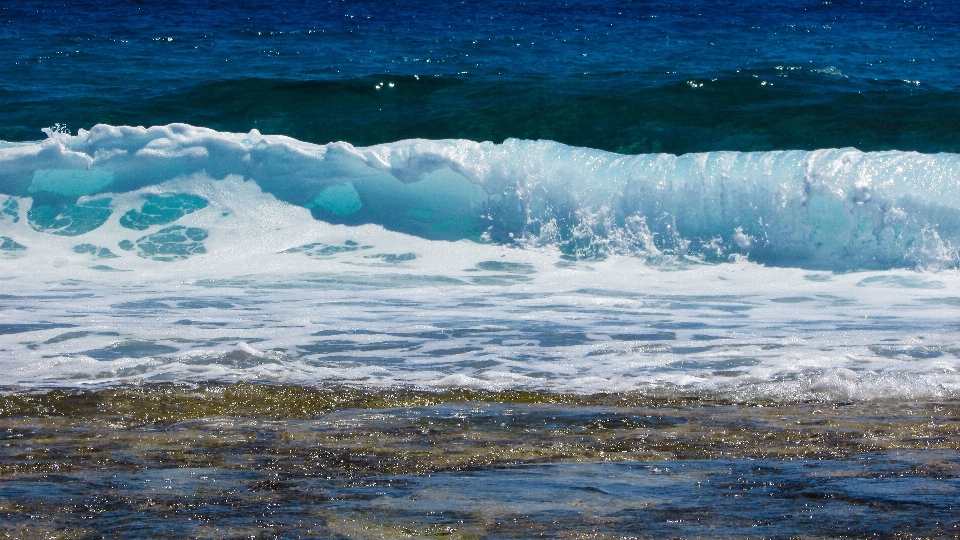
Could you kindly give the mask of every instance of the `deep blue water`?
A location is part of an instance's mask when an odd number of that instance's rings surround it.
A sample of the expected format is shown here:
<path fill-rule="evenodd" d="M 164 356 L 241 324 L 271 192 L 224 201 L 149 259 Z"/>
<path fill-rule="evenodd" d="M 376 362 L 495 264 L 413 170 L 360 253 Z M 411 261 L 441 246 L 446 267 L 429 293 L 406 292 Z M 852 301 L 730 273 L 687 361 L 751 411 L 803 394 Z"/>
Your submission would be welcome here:
<path fill-rule="evenodd" d="M 871 1 L 563 2 L 542 0 L 526 2 L 215 2 L 72 2 L 64 4 L 30 1 L 0 7 L 0 71 L 0 141 L 42 139 L 41 128 L 60 124 L 73 131 L 99 123 L 149 125 L 181 122 L 243 133 L 256 126 L 263 134 L 283 134 L 320 144 L 341 139 L 360 146 L 415 137 L 502 141 L 506 138 L 544 139 L 624 153 L 796 149 L 854 146 L 862 150 L 960 151 L 960 46 L 960 5 L 947 1 Z"/>

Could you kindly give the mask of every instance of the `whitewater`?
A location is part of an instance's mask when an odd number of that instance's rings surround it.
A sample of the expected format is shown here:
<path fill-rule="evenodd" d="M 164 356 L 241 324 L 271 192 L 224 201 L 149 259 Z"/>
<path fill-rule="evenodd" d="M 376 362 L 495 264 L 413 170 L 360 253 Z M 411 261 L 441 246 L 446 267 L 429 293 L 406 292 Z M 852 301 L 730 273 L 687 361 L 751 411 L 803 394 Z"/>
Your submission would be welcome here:
<path fill-rule="evenodd" d="M 956 270 L 960 231 L 960 155 L 840 150 L 623 155 L 543 141 L 408 140 L 362 148 L 339 142 L 320 146 L 281 136 L 227 133 L 181 124 L 146 128 L 99 125 L 72 135 L 49 129 L 45 141 L 0 144 L 0 306 L 1 384 L 8 388 L 96 387 L 149 382 L 249 381 L 386 388 L 533 390 L 581 394 L 640 391 L 653 395 L 717 396 L 736 400 L 910 400 L 954 397 L 960 388 L 957 333 L 960 281 Z"/>

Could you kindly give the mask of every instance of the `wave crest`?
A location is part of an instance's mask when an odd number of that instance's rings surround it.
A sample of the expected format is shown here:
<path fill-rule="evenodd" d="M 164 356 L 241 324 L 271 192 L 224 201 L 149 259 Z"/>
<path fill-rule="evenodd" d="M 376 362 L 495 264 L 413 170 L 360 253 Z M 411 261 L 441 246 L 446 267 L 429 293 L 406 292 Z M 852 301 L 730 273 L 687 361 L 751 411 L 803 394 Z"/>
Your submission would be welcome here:
<path fill-rule="evenodd" d="M 341 142 L 318 146 L 281 136 L 227 133 L 181 124 L 147 128 L 98 125 L 74 136 L 48 129 L 46 141 L 0 145 L 0 193 L 33 199 L 33 211 L 49 207 L 51 213 L 105 194 L 132 191 L 188 175 L 205 174 L 215 181 L 236 174 L 253 181 L 282 201 L 309 208 L 316 219 L 351 225 L 375 223 L 389 229 L 433 239 L 469 239 L 527 247 L 557 246 L 568 259 L 592 259 L 614 254 L 631 254 L 656 259 L 718 261 L 744 257 L 770 265 L 834 269 L 956 266 L 960 255 L 960 155 L 892 151 L 864 153 L 853 149 L 761 152 L 716 152 L 678 156 L 667 154 L 622 155 L 547 141 L 508 140 L 501 144 L 463 140 L 411 140 L 360 148 Z"/>

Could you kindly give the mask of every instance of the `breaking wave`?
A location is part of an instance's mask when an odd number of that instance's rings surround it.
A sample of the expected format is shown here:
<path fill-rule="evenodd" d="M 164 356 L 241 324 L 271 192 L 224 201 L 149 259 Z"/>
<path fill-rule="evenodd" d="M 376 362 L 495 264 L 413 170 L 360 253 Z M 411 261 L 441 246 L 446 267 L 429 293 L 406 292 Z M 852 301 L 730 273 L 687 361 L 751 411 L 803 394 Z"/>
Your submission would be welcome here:
<path fill-rule="evenodd" d="M 438 240 L 466 239 L 524 247 L 557 246 L 567 259 L 597 259 L 613 254 L 629 254 L 653 260 L 721 261 L 744 258 L 769 265 L 841 270 L 957 266 L 960 250 L 960 155 L 889 151 L 864 153 L 854 149 L 795 151 L 623 155 L 547 141 L 508 140 L 501 144 L 463 140 L 410 140 L 359 148 L 343 142 L 317 145 L 282 136 L 228 133 L 182 124 L 146 128 L 99 125 L 74 135 L 48 130 L 46 141 L 0 144 L 0 224 L 26 219 L 32 229 L 60 236 L 84 236 L 114 217 L 127 229 L 145 231 L 206 207 L 205 199 L 190 193 L 154 193 L 137 209 L 114 208 L 111 194 L 141 190 L 181 177 L 201 175 L 212 182 L 239 175 L 283 202 L 309 208 L 315 219 L 345 225 L 378 224 L 387 229 Z M 203 253 L 202 239 L 217 232 L 173 225 L 138 239 L 141 251 L 154 249 L 155 260 L 172 261 Z M 7 251 L 28 249 L 12 232 L 0 239 Z M 118 250 L 133 249 L 120 241 Z"/>

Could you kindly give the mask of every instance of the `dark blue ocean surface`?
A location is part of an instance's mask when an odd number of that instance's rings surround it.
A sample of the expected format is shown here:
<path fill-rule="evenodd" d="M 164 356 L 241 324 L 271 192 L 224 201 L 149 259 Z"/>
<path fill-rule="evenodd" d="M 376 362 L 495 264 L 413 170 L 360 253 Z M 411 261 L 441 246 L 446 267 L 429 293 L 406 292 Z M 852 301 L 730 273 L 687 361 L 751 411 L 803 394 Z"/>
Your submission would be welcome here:
<path fill-rule="evenodd" d="M 852 146 L 865 150 L 960 151 L 960 4 L 940 0 L 641 2 L 567 1 L 402 3 L 398 2 L 196 2 L 133 2 L 12 2 L 0 8 L 0 70 L 0 141 L 42 139 L 41 128 L 60 124 L 73 131 L 99 123 L 149 125 L 183 122 L 223 130 L 287 135 L 319 144 L 341 139 L 361 146 L 416 137 L 503 141 L 506 137 L 542 139 L 626 153 L 798 149 Z"/>

